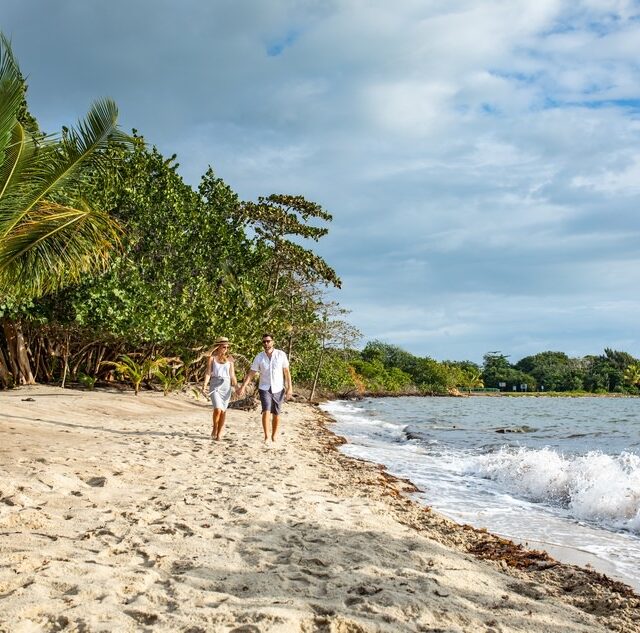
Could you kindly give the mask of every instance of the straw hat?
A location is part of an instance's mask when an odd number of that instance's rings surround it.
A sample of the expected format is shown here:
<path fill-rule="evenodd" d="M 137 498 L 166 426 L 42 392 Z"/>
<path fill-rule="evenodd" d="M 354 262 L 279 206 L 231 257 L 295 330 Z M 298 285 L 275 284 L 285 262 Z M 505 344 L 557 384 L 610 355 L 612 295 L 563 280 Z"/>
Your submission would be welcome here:
<path fill-rule="evenodd" d="M 215 341 L 213 345 L 216 347 L 225 344 L 229 344 L 229 339 L 226 337 L 218 337 Z"/>

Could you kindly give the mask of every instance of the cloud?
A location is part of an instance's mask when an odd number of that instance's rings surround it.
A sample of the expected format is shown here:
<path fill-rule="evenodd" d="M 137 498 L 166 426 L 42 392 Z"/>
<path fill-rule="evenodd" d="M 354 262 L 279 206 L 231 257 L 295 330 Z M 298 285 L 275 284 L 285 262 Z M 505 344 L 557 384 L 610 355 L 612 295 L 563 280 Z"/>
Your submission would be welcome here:
<path fill-rule="evenodd" d="M 590 177 L 586 176 L 577 176 L 573 179 L 571 184 L 575 187 L 581 188 L 612 195 L 622 195 L 637 196 L 640 192 L 640 155 L 629 156 L 628 163 L 620 166 L 618 170 L 604 170 L 600 173 Z"/>
<path fill-rule="evenodd" d="M 335 217 L 330 233 L 317 247 L 344 278 L 344 289 L 336 295 L 367 339 L 375 336 L 437 358 L 480 358 L 485 351 L 498 348 L 514 357 L 552 348 L 579 356 L 617 345 L 640 357 L 636 295 L 640 272 L 638 256 L 640 149 L 640 26 L 638 2 L 586 0 L 455 0 L 446 3 L 416 0 L 393 4 L 379 0 L 330 1 L 304 0 L 184 2 L 149 0 L 80 3 L 70 0 L 3 0 L 0 17 L 29 81 L 29 104 L 45 129 L 54 130 L 83 114 L 92 98 L 109 94 L 119 103 L 124 128 L 136 127 L 166 154 L 177 152 L 183 176 L 194 186 L 209 165 L 246 199 L 275 192 L 300 193 L 322 204 Z"/>

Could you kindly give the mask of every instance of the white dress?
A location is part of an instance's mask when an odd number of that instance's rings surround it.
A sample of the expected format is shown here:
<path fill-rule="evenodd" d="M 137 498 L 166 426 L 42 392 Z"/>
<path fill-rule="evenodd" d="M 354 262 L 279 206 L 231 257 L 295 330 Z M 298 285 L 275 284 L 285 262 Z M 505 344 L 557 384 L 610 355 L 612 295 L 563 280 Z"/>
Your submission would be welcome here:
<path fill-rule="evenodd" d="M 209 394 L 214 408 L 226 411 L 232 394 L 230 371 L 230 361 L 223 363 L 219 363 L 212 357 L 210 382 L 209 385 Z"/>

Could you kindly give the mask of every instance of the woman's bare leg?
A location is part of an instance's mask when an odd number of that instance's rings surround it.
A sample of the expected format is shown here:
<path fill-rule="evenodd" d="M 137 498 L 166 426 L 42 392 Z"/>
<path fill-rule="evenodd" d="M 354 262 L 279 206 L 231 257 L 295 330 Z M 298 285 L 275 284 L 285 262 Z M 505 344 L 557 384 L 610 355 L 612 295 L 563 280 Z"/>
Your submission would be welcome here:
<path fill-rule="evenodd" d="M 226 418 L 226 411 L 222 410 L 219 410 L 219 414 L 217 424 L 217 430 L 215 439 L 220 440 L 225 422 Z"/>
<path fill-rule="evenodd" d="M 212 439 L 216 440 L 219 439 L 220 419 L 220 415 L 223 413 L 222 410 L 215 408 L 213 414 L 213 420 Z"/>

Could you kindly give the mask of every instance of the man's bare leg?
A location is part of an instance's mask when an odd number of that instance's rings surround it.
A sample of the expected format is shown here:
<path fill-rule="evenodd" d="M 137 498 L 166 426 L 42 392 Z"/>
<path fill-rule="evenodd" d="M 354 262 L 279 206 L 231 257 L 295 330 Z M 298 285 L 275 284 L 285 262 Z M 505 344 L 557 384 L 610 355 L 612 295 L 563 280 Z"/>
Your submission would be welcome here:
<path fill-rule="evenodd" d="M 274 414 L 272 418 L 272 438 L 271 436 L 272 441 L 275 441 L 279 422 L 279 415 Z"/>
<path fill-rule="evenodd" d="M 262 414 L 262 423 L 264 435 L 264 441 L 267 441 L 268 437 L 269 420 L 270 416 L 271 415 L 269 411 L 263 411 Z"/>

